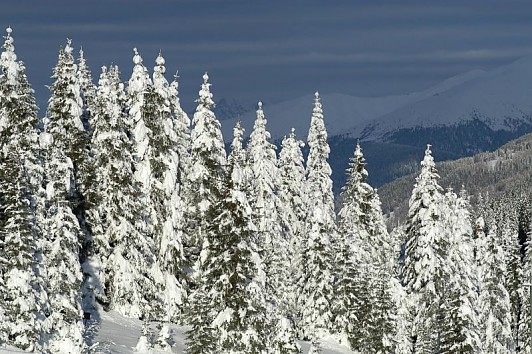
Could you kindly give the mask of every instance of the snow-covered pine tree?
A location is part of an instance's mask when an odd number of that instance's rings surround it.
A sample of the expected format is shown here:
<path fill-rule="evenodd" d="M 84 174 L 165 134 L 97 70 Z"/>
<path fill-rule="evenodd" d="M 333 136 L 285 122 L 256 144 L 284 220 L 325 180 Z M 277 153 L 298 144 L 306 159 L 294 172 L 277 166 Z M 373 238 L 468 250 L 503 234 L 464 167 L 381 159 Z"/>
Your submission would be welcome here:
<path fill-rule="evenodd" d="M 176 120 L 172 113 L 178 108 L 172 107 L 178 99 L 174 94 L 178 94 L 170 86 L 164 75 L 166 70 L 164 65 L 165 61 L 160 52 L 153 73 L 153 93 L 149 88 L 146 97 L 146 110 L 145 117 L 151 116 L 151 120 L 145 121 L 150 132 L 150 147 L 152 179 L 151 197 L 157 216 L 157 227 L 154 239 L 158 251 L 157 258 L 162 273 L 155 280 L 158 287 L 161 306 L 158 310 L 160 320 L 177 322 L 182 313 L 185 294 L 184 280 L 183 227 L 183 204 L 180 193 L 179 168 L 180 163 L 179 148 L 180 138 L 176 133 L 174 124 Z"/>
<path fill-rule="evenodd" d="M 330 151 L 327 141 L 327 133 L 324 125 L 322 107 L 318 93 L 316 91 L 314 106 L 308 138 L 309 152 L 306 169 L 307 183 L 307 213 L 305 229 L 305 237 L 303 241 L 301 269 L 303 275 L 299 282 L 299 306 L 302 311 L 302 333 L 304 338 L 320 337 L 331 332 L 333 317 L 331 309 L 333 296 L 333 270 L 334 258 L 333 249 L 337 236 L 331 175 L 331 169 L 327 161 Z"/>
<path fill-rule="evenodd" d="M 17 60 L 14 45 L 14 40 L 11 35 L 12 29 L 8 27 L 3 46 L 4 50 L 0 57 L 0 148 L 5 151 L 9 151 L 11 156 L 15 153 L 21 155 L 14 158 L 26 163 L 25 169 L 28 174 L 32 188 L 31 194 L 33 199 L 37 198 L 42 181 L 42 170 L 38 145 L 38 122 L 37 113 L 38 109 L 34 96 L 34 91 L 26 78 L 24 63 Z M 37 201 L 33 200 L 31 204 L 34 209 Z"/>
<path fill-rule="evenodd" d="M 93 113 L 96 96 L 96 87 L 93 82 L 91 72 L 86 62 L 86 61 L 82 47 L 79 51 L 78 64 L 77 72 L 76 73 L 80 88 L 80 92 L 82 100 L 82 112 L 81 119 L 90 139 L 92 133 L 94 122 Z"/>
<path fill-rule="evenodd" d="M 283 234 L 280 212 L 281 205 L 278 198 L 279 172 L 277 165 L 276 146 L 269 141 L 270 135 L 266 128 L 267 121 L 262 108 L 262 102 L 258 102 L 257 115 L 247 148 L 250 169 L 252 174 L 251 185 L 251 204 L 254 211 L 253 219 L 257 229 L 254 240 L 257 249 L 265 265 L 266 275 L 264 286 L 266 291 L 266 297 L 268 304 L 268 320 L 276 324 L 271 331 L 270 346 L 288 354 L 300 351 L 294 344 L 295 333 L 291 322 L 283 320 L 290 316 L 287 312 L 289 304 L 290 294 L 294 291 L 290 274 L 289 241 Z"/>
<path fill-rule="evenodd" d="M 444 230 L 444 208 L 442 189 L 437 182 L 439 178 L 429 144 L 426 149 L 424 159 L 421 163 L 422 167 L 421 173 L 417 178 L 410 200 L 406 228 L 407 239 L 402 277 L 410 300 L 411 309 L 413 313 L 412 344 L 414 353 L 432 353 L 433 348 L 438 345 L 437 340 L 437 316 L 439 312 L 439 296 L 441 292 L 440 286 L 447 281 L 447 275 L 444 271 L 443 263 L 446 247 L 445 242 L 442 238 Z"/>
<path fill-rule="evenodd" d="M 367 184 L 367 173 L 361 147 L 357 144 L 354 155 L 347 171 L 348 179 L 342 193 L 343 205 L 339 213 L 339 239 L 337 247 L 336 273 L 338 280 L 335 290 L 336 298 L 334 302 L 337 330 L 342 337 L 346 337 L 352 349 L 362 352 L 386 352 L 393 351 L 395 305 L 392 297 L 396 283 L 393 279 L 394 273 L 394 258 L 393 249 L 383 219 L 378 196 L 373 188 Z"/>
<path fill-rule="evenodd" d="M 286 307 L 283 311 L 287 317 L 296 327 L 300 321 L 299 312 L 297 308 L 297 282 L 301 277 L 299 264 L 302 260 L 300 258 L 305 223 L 306 209 L 305 170 L 302 149 L 304 143 L 296 138 L 294 128 L 291 133 L 283 139 L 279 156 L 279 181 L 278 194 L 281 211 L 280 215 L 283 229 L 283 236 L 286 240 L 288 246 L 287 251 L 288 266 L 287 269 L 289 276 L 287 276 L 288 284 L 288 290 L 285 295 L 285 302 Z"/>
<path fill-rule="evenodd" d="M 37 262 L 40 258 L 38 235 L 43 221 L 42 176 L 42 170 L 38 143 L 37 112 L 33 91 L 27 80 L 23 63 L 17 60 L 13 44 L 12 29 L 8 27 L 0 60 L 0 218 L 0 299 L 0 343 L 10 345 L 27 350 L 38 350 L 43 328 L 43 315 L 41 310 L 46 302 L 46 295 L 43 290 L 42 280 Z"/>
<path fill-rule="evenodd" d="M 501 282 L 507 272 L 505 254 L 496 235 L 496 225 L 484 225 L 484 219 L 480 218 L 476 221 L 477 239 L 477 247 L 478 257 L 480 261 L 479 268 L 480 279 L 479 286 L 478 313 L 478 318 L 480 338 L 480 351 L 484 353 L 498 353 L 505 354 L 514 352 L 514 344 L 511 325 L 511 307 L 509 295 L 503 282 Z M 488 230 L 486 235 L 485 229 Z"/>
<path fill-rule="evenodd" d="M 277 197 L 278 175 L 277 158 L 275 150 L 275 145 L 269 142 L 270 134 L 266 128 L 266 121 L 261 101 L 258 105 L 257 115 L 247 148 L 249 163 L 252 174 L 252 203 L 254 222 L 257 228 L 255 243 L 265 264 L 267 275 L 266 284 L 269 300 L 277 306 L 277 299 L 284 299 L 285 285 L 283 281 L 285 277 L 280 273 L 286 265 L 279 250 L 287 250 L 287 245 L 281 237 L 281 225 L 278 211 L 279 201 Z"/>
<path fill-rule="evenodd" d="M 213 221 L 207 212 L 212 205 L 220 200 L 224 172 L 226 161 L 226 152 L 219 122 L 212 110 L 214 106 L 210 89 L 209 77 L 206 72 L 203 76 L 203 82 L 197 101 L 198 105 L 192 121 L 193 126 L 191 134 L 191 151 L 189 173 L 186 174 L 186 194 L 183 198 L 185 202 L 185 215 L 187 235 L 184 244 L 185 257 L 188 264 L 192 267 L 198 268 L 199 255 L 209 226 Z"/>
<path fill-rule="evenodd" d="M 28 177 L 24 169 L 24 162 L 16 158 L 17 152 L 13 151 L 10 157 L 8 152 L 3 152 L 0 161 L 0 304 L 0 345 L 8 345 L 30 351 L 38 349 L 42 329 L 42 323 L 39 318 L 41 313 L 41 302 L 44 298 L 42 285 L 37 277 L 36 268 L 37 238 L 35 224 L 35 219 L 30 200 L 30 191 Z"/>
<path fill-rule="evenodd" d="M 187 334 L 187 353 L 265 353 L 268 345 L 266 333 L 268 329 L 264 288 L 264 266 L 254 244 L 255 232 L 252 217 L 252 211 L 247 199 L 248 187 L 245 164 L 246 157 L 242 145 L 242 130 L 237 126 L 224 182 L 221 198 L 218 202 L 209 205 L 207 213 L 213 222 L 209 224 L 201 256 L 198 289 L 191 295 L 190 322 L 192 328 Z"/>
<path fill-rule="evenodd" d="M 64 153 L 62 144 L 54 139 L 54 135 L 48 132 L 48 126 L 57 127 L 46 117 L 44 126 L 46 131 L 41 135 L 42 146 L 45 151 L 45 171 L 46 193 L 45 205 L 46 209 L 45 222 L 43 226 L 44 238 L 42 252 L 43 256 L 45 284 L 49 302 L 49 307 L 45 310 L 50 326 L 49 334 L 45 338 L 46 347 L 52 352 L 82 353 L 84 346 L 81 301 L 81 290 L 82 275 L 79 262 L 80 244 L 82 233 L 79 223 L 72 209 L 71 202 L 75 194 L 74 165 L 68 156 Z"/>
<path fill-rule="evenodd" d="M 370 335 L 369 339 L 370 347 L 379 352 L 385 352 L 393 349 L 397 352 L 397 335 L 401 325 L 398 318 L 398 313 L 402 305 L 399 299 L 405 293 L 399 281 L 399 277 L 397 272 L 398 260 L 400 253 L 398 249 L 401 245 L 395 244 L 397 241 L 396 236 L 388 233 L 382 212 L 380 198 L 375 188 L 371 204 L 370 214 L 373 227 L 369 228 L 369 233 L 380 237 L 374 245 L 375 262 L 378 262 L 376 275 L 371 284 L 374 293 L 375 303 L 370 321 Z"/>
<path fill-rule="evenodd" d="M 70 207 L 76 216 L 83 232 L 80 236 L 80 242 L 84 246 L 86 237 L 85 222 L 85 211 L 90 203 L 91 173 L 89 166 L 88 135 L 81 119 L 83 112 L 83 101 L 81 97 L 81 90 L 77 75 L 77 66 L 74 62 L 73 51 L 71 40 L 67 40 L 65 47 L 60 49 L 58 61 L 53 74 L 54 82 L 50 87 L 51 93 L 46 114 L 46 125 L 47 133 L 53 137 L 55 148 L 62 151 L 73 164 L 74 184 L 73 193 L 68 195 Z M 84 253 L 81 258 L 85 258 Z"/>
<path fill-rule="evenodd" d="M 127 99 L 117 66 L 113 66 L 108 70 L 104 66 L 100 77 L 94 112 L 94 133 L 92 137 L 93 155 L 92 161 L 95 177 L 95 192 L 98 200 L 88 212 L 88 221 L 92 230 L 92 253 L 84 266 L 85 272 L 91 275 L 89 285 L 98 300 L 127 317 L 141 317 L 147 302 L 144 294 L 154 287 L 148 272 L 151 264 L 154 263 L 153 246 L 150 239 L 146 237 L 146 224 L 145 206 L 141 203 L 139 182 L 132 178 L 133 144 L 128 136 L 129 122 L 125 108 Z"/>
<path fill-rule="evenodd" d="M 151 180 L 152 174 L 149 156 L 151 147 L 149 138 L 150 132 L 146 124 L 145 114 L 146 98 L 148 90 L 153 90 L 153 85 L 148 73 L 147 69 L 143 64 L 143 59 L 135 47 L 133 59 L 134 67 L 127 86 L 127 104 L 129 133 L 133 144 L 133 158 L 134 178 L 139 183 L 142 202 L 146 211 L 147 218 L 145 231 L 149 236 L 153 235 L 155 225 L 157 216 L 150 198 L 151 194 Z"/>
<path fill-rule="evenodd" d="M 171 117 L 168 98 L 168 85 L 162 73 L 156 73 L 159 89 L 154 86 L 141 57 L 135 47 L 133 60 L 134 64 L 133 72 L 128 85 L 128 106 L 130 132 L 134 147 L 133 162 L 134 178 L 140 185 L 140 199 L 145 211 L 145 226 L 142 230 L 147 244 L 150 248 L 148 258 L 153 260 L 146 271 L 154 286 L 144 290 L 143 298 L 147 301 L 142 316 L 149 316 L 151 320 L 162 319 L 164 311 L 165 300 L 172 300 L 176 298 L 171 296 L 166 299 L 164 283 L 167 275 L 161 269 L 160 256 L 159 252 L 164 231 L 174 232 L 173 225 L 166 227 L 167 215 L 173 211 L 166 208 L 168 200 L 166 195 L 165 180 L 169 160 L 167 154 L 170 148 L 169 131 L 165 129 Z M 165 64 L 164 59 L 160 57 L 161 65 Z M 166 87 L 162 88 L 162 81 L 166 82 Z M 169 310 L 177 308 L 172 305 Z"/>
<path fill-rule="evenodd" d="M 439 350 L 443 353 L 474 353 L 478 352 L 480 344 L 476 304 L 478 300 L 476 277 L 476 269 L 474 255 L 473 229 L 471 223 L 470 208 L 467 193 L 463 189 L 460 197 L 450 191 L 445 194 L 445 201 L 447 205 L 447 210 L 444 215 L 446 224 L 444 236 L 447 240 L 448 248 L 445 253 L 444 265 L 448 268 L 446 284 L 440 295 L 440 306 L 444 309 L 443 320 L 439 322 L 440 329 L 439 338 Z"/>

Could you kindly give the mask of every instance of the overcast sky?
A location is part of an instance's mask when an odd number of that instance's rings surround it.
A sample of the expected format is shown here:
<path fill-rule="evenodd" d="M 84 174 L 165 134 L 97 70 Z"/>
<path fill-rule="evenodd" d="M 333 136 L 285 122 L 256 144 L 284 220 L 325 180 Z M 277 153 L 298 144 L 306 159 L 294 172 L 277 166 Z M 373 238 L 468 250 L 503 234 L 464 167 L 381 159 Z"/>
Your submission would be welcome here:
<path fill-rule="evenodd" d="M 451 76 L 477 68 L 488 70 L 494 67 L 532 54 L 532 2 L 507 0 L 460 1 L 456 0 L 435 1 L 427 0 L 414 1 L 302 0 L 257 1 L 253 0 L 88 0 L 84 1 L 28 0 L 13 0 L 3 4 L 0 13 L 0 27 L 12 26 L 18 57 L 26 63 L 29 78 L 37 92 L 38 100 L 42 107 L 48 98 L 47 88 L 59 47 L 64 45 L 66 38 L 72 38 L 75 47 L 82 46 L 96 82 L 102 65 L 119 64 L 124 81 L 130 77 L 132 66 L 133 47 L 137 47 L 150 71 L 160 48 L 166 60 L 168 79 L 178 68 L 181 78 L 180 91 L 183 103 L 187 109 L 193 108 L 204 70 L 209 72 L 216 100 L 223 97 L 249 104 L 259 99 L 269 102 L 278 102 L 318 91 L 325 93 L 344 93 L 362 96 L 377 96 L 421 90 Z"/>

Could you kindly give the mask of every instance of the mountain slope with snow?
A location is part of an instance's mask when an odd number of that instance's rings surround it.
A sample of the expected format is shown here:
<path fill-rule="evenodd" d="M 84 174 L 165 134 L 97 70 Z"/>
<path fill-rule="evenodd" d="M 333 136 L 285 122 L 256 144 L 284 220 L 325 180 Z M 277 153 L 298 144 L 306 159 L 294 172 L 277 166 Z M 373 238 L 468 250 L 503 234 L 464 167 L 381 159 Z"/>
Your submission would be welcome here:
<path fill-rule="evenodd" d="M 417 102 L 403 106 L 394 111 L 378 117 L 365 125 L 354 127 L 350 133 L 354 137 L 361 137 L 366 140 L 393 141 L 394 134 L 402 129 L 419 127 L 426 128 L 457 124 L 477 119 L 484 123 L 492 130 L 506 130 L 511 131 L 517 128 L 522 124 L 532 124 L 532 57 L 522 59 L 508 65 L 503 66 L 470 80 L 461 83 L 450 89 L 426 98 Z"/>

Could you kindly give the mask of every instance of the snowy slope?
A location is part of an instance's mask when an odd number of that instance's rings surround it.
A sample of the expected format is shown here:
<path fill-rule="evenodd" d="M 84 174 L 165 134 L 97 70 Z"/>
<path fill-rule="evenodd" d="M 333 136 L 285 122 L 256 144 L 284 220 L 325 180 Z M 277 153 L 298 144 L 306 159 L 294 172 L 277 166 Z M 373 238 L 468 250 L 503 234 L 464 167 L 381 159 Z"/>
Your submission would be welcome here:
<path fill-rule="evenodd" d="M 125 354 L 134 353 L 139 353 L 134 350 L 139 338 L 142 324 L 140 320 L 128 319 L 113 311 L 109 312 L 100 311 L 100 317 L 88 324 L 86 334 L 87 341 L 90 346 L 89 353 L 121 353 Z M 172 330 L 175 343 L 172 349 L 172 353 L 184 353 L 185 333 L 187 327 L 180 327 L 174 326 Z M 340 345 L 333 339 L 329 338 L 322 343 L 323 354 L 346 354 L 351 352 L 347 347 Z M 304 354 L 308 353 L 309 347 L 309 343 L 302 341 L 301 345 Z M 148 353 L 158 354 L 164 352 L 153 350 Z M 11 352 L 9 351 L 3 352 L 0 348 L 0 354 Z"/>
<path fill-rule="evenodd" d="M 426 90 L 409 94 L 381 97 L 358 97 L 341 94 L 326 94 L 321 97 L 324 108 L 325 122 L 330 136 L 340 135 L 345 133 L 347 129 L 364 126 L 367 122 L 392 112 L 406 105 L 420 101 L 446 91 L 461 84 L 485 76 L 485 72 L 481 70 L 475 70 L 448 79 L 437 85 Z M 305 137 L 308 132 L 314 97 L 313 92 L 307 95 L 293 100 L 271 105 L 265 105 L 264 109 L 270 131 L 274 140 L 279 139 L 290 132 L 290 128 L 294 127 L 299 137 Z M 249 136 L 256 116 L 253 110 L 244 115 L 223 121 L 222 128 L 225 140 L 230 142 L 232 135 L 232 130 L 237 120 L 241 120 Z"/>

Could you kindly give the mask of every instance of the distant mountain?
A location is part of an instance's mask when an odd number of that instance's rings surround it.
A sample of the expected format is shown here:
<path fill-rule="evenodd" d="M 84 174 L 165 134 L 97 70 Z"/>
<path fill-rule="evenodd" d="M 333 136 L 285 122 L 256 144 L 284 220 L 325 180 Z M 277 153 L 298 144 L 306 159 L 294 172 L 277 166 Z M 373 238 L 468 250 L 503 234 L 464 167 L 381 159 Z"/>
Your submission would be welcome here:
<path fill-rule="evenodd" d="M 495 200 L 519 190 L 532 192 L 532 134 L 528 134 L 517 139 L 511 141 L 494 151 L 477 154 L 471 157 L 462 158 L 454 161 L 439 162 L 436 166 L 441 177 L 439 183 L 444 188 L 452 188 L 456 191 L 460 190 L 463 186 L 471 197 L 473 204 L 477 199 L 479 194 L 485 195 L 486 193 Z M 392 226 L 404 221 L 408 210 L 408 203 L 415 180 L 420 168 L 419 162 L 415 167 L 416 172 L 398 179 L 379 188 L 378 192 L 382 202 L 383 212 L 388 215 L 389 222 Z"/>
<path fill-rule="evenodd" d="M 237 119 L 249 111 L 253 110 L 253 107 L 249 106 L 245 106 L 235 100 L 220 99 L 215 105 L 214 112 L 217 118 L 222 121 L 233 119 Z"/>
<path fill-rule="evenodd" d="M 357 140 L 361 141 L 366 155 L 371 184 L 378 186 L 413 171 L 427 144 L 432 143 L 435 156 L 441 160 L 454 159 L 485 151 L 492 151 L 508 141 L 532 131 L 532 56 L 489 71 L 475 70 L 448 79 L 437 85 L 426 90 L 405 95 L 378 97 L 357 97 L 339 94 L 322 95 L 325 120 L 331 144 L 331 161 L 336 193 L 344 182 L 344 172 Z M 294 127 L 300 139 L 307 136 L 314 95 L 309 95 L 281 103 L 264 106 L 268 127 L 274 140 L 278 142 Z M 232 128 L 237 120 L 241 120 L 249 135 L 256 115 L 253 110 L 223 121 L 222 128 L 226 141 L 231 140 Z"/>
<path fill-rule="evenodd" d="M 531 124 L 532 102 L 532 57 L 519 60 L 511 64 L 497 68 L 487 73 L 481 74 L 471 80 L 467 80 L 449 89 L 426 98 L 417 102 L 405 105 L 392 112 L 379 117 L 361 126 L 355 126 L 349 134 L 355 137 L 360 137 L 365 140 L 396 141 L 403 130 L 415 128 L 420 130 L 442 126 L 462 125 L 473 120 L 477 120 L 483 123 L 492 131 L 503 130 L 512 131 L 519 128 L 523 124 Z"/>

